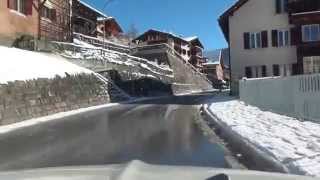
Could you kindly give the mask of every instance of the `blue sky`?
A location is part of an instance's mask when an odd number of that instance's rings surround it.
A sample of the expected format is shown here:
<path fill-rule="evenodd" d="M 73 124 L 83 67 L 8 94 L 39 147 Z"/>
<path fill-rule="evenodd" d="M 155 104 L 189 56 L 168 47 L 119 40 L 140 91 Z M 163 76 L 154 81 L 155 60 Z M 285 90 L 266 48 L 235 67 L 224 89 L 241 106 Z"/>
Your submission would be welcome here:
<path fill-rule="evenodd" d="M 160 30 L 163 30 L 185 36 L 192 36 L 197 35 L 203 43 L 205 47 L 205 49 L 210 50 L 224 47 L 228 47 L 217 22 L 218 17 L 229 7 L 236 1 L 234 0 L 112 0 L 103 12 L 110 16 L 116 17 L 125 32 L 132 23 L 136 26 L 140 33 L 152 28 Z M 98 9 L 102 10 L 107 0 L 82 0 Z"/>

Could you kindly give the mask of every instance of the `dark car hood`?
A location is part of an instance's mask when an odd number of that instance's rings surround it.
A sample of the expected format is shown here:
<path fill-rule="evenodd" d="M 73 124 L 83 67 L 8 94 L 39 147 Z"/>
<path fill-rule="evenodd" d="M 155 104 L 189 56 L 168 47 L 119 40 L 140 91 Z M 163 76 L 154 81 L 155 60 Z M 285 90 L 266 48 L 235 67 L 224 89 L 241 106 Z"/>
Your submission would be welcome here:
<path fill-rule="evenodd" d="M 231 180 L 303 180 L 313 180 L 315 178 L 298 176 L 289 176 L 282 174 L 277 174 L 252 171 L 236 170 L 216 169 L 210 168 L 190 167 L 168 166 L 159 166 L 146 164 L 139 161 L 134 161 L 130 163 L 119 165 L 95 166 L 91 166 L 51 168 L 28 170 L 24 170 L 12 172 L 0 172 L 0 179 L 9 180 L 170 180 L 205 180 L 222 173 L 228 175 Z"/>

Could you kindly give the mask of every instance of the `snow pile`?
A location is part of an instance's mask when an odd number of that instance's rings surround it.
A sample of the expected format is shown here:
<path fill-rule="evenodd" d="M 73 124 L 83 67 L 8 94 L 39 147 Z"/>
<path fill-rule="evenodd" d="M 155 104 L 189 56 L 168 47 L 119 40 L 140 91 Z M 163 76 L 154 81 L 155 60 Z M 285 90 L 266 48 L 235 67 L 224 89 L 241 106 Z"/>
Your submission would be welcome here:
<path fill-rule="evenodd" d="M 75 74 L 86 73 L 90 74 L 94 72 L 91 71 L 73 64 L 61 58 L 53 56 L 48 54 L 38 53 L 33 52 L 19 49 L 0 46 L 0 53 L 2 57 L 0 61 L 0 68 L 1 66 L 0 75 L 0 83 L 4 84 L 10 81 L 21 80 L 28 80 L 40 78 L 53 78 L 57 75 L 64 77 L 66 73 L 71 74 Z"/>
<path fill-rule="evenodd" d="M 219 102 L 217 101 L 209 105 L 209 110 L 214 114 L 225 124 L 245 140 L 251 143 L 260 150 L 264 152 L 268 155 L 279 161 L 287 167 L 291 172 L 314 176 L 320 176 L 320 124 L 309 122 L 303 122 L 291 117 L 289 117 L 266 111 L 263 111 L 256 107 L 246 105 L 242 102 L 235 100 L 219 99 Z"/>

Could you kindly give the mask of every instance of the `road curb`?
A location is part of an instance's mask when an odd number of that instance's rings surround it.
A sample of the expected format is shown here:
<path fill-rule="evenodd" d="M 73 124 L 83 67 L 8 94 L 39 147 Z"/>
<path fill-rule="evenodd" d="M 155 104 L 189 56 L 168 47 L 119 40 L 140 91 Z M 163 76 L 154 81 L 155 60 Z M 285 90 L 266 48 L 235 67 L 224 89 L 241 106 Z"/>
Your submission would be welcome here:
<path fill-rule="evenodd" d="M 245 139 L 241 138 L 241 136 L 235 132 L 222 121 L 214 114 L 210 111 L 208 105 L 202 105 L 202 109 L 204 113 L 209 119 L 210 121 L 219 132 L 217 135 L 226 141 L 231 149 L 231 151 L 236 152 L 242 155 L 245 165 L 250 169 L 264 171 L 285 173 L 289 173 L 291 171 L 280 162 L 271 156 L 260 150 L 251 143 Z"/>

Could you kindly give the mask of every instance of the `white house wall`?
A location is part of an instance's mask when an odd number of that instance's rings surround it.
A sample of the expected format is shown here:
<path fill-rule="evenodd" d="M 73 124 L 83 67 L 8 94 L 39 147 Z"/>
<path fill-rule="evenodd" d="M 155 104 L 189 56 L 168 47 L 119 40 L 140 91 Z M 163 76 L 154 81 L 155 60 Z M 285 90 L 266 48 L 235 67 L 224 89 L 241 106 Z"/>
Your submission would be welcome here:
<path fill-rule="evenodd" d="M 258 66 L 267 65 L 267 76 L 272 76 L 273 73 L 272 64 L 292 64 L 297 62 L 296 47 L 292 46 L 286 47 L 272 47 L 272 36 L 271 31 L 275 29 L 290 29 L 288 14 L 276 14 L 276 9 L 275 0 L 250 0 L 236 11 L 233 16 L 229 16 L 230 38 L 230 48 L 232 75 L 233 80 L 238 80 L 245 76 L 245 66 Z M 244 39 L 243 34 L 246 32 L 259 32 L 268 30 L 268 48 L 250 49 L 244 49 Z M 253 73 L 255 76 L 255 72 L 253 68 Z"/>

